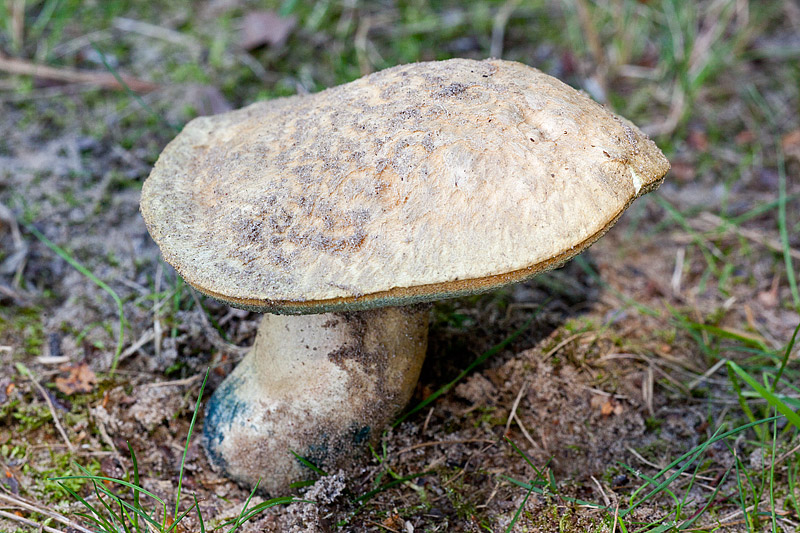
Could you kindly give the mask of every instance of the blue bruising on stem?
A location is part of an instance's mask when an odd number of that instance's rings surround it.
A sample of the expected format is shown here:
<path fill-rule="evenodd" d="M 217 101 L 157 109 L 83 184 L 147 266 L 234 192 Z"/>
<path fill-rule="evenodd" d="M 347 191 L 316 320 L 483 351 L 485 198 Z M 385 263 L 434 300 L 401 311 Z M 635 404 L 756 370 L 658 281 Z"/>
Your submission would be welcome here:
<path fill-rule="evenodd" d="M 359 428 L 356 424 L 351 428 L 352 434 L 352 442 L 356 445 L 361 445 L 368 441 L 371 433 L 371 429 L 370 426 L 363 426 Z"/>
<path fill-rule="evenodd" d="M 308 446 L 303 456 L 304 459 L 317 467 L 322 468 L 325 464 L 329 455 L 329 450 L 328 435 L 324 433 L 321 433 L 317 442 Z M 304 468 L 309 468 L 308 466 L 298 459 L 298 463 Z"/>
<path fill-rule="evenodd" d="M 346 457 L 352 455 L 354 448 L 361 448 L 368 442 L 371 434 L 371 426 L 363 426 L 355 422 L 353 422 L 343 436 L 344 438 L 333 439 L 333 443 L 327 433 L 320 433 L 316 441 L 308 446 L 301 457 L 318 468 L 320 469 L 331 466 L 326 463 L 332 457 L 336 458 Z M 302 461 L 298 456 L 297 461 L 304 469 L 310 467 Z"/>
<path fill-rule="evenodd" d="M 239 389 L 244 379 L 240 377 L 228 376 L 217 389 L 211 397 L 207 405 L 203 430 L 203 444 L 212 463 L 226 471 L 227 463 L 218 449 L 225 438 L 225 435 L 235 423 L 236 419 L 243 414 L 246 409 L 246 402 L 239 399 L 235 390 Z"/>

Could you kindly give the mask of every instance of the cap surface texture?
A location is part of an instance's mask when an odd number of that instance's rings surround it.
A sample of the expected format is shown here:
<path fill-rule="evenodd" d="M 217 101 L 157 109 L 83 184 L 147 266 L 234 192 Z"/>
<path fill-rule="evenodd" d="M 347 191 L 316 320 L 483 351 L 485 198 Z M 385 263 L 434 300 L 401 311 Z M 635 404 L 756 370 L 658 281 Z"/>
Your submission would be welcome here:
<path fill-rule="evenodd" d="M 195 119 L 165 148 L 143 188 L 141 209 L 150 232 L 166 258 L 189 283 L 205 293 L 234 305 L 281 313 L 303 313 L 403 304 L 480 291 L 523 279 L 564 262 L 600 237 L 635 198 L 659 185 L 670 165 L 655 145 L 633 125 L 558 80 L 522 64 L 499 60 L 454 60 L 398 66 L 319 93 L 260 102 L 230 113 Z"/>

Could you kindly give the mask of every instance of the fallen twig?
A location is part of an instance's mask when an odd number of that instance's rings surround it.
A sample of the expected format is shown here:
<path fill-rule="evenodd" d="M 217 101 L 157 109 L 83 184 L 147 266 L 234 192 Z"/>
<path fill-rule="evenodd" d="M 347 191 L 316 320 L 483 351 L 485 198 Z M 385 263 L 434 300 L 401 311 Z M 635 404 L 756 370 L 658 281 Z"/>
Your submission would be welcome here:
<path fill-rule="evenodd" d="M 49 395 L 38 381 L 30 370 L 22 364 L 18 364 L 19 370 L 24 370 L 23 374 L 29 378 L 45 401 L 51 414 L 51 416 L 58 431 L 70 452 L 75 452 L 74 448 L 59 420 L 55 407 Z"/>
<path fill-rule="evenodd" d="M 44 526 L 26 518 L 16 515 L 16 514 L 0 510 L 0 517 L 1 517 L 24 524 L 35 528 L 40 531 L 43 531 L 51 533 L 64 533 L 63 531 L 48 526 Z"/>
<path fill-rule="evenodd" d="M 491 38 L 490 51 L 490 57 L 495 58 L 501 58 L 503 53 L 503 47 L 506 27 L 513 12 L 520 4 L 520 0 L 507 0 L 498 10 L 494 18 Z"/>
<path fill-rule="evenodd" d="M 758 231 L 741 227 L 731 223 L 714 214 L 708 212 L 704 212 L 692 221 L 692 225 L 699 231 L 711 233 L 716 232 L 733 233 L 763 246 L 775 252 L 783 253 L 783 245 L 779 239 L 770 236 Z M 800 260 L 800 251 L 791 248 L 787 251 L 792 258 Z"/>
<path fill-rule="evenodd" d="M 213 326 L 210 322 L 202 306 L 198 297 L 193 290 L 190 292 L 197 306 L 202 325 L 205 333 L 208 340 L 214 347 L 223 352 L 238 356 L 243 356 L 251 349 L 248 347 L 240 347 L 225 341 L 221 335 Z"/>
<path fill-rule="evenodd" d="M 45 508 L 34 505 L 30 502 L 17 496 L 8 494 L 4 491 L 0 491 L 0 501 L 4 501 L 13 506 L 48 517 L 73 529 L 82 533 L 92 533 L 92 531 L 83 527 L 64 516 L 58 513 Z M 38 525 L 34 522 L 16 515 L 8 516 L 4 513 L 2 516 L 41 528 L 45 531 L 62 533 L 59 530 Z"/>
<path fill-rule="evenodd" d="M 528 383 L 527 381 L 524 381 L 518 392 L 518 393 L 514 401 L 504 429 L 504 435 L 508 434 L 512 421 L 516 414 L 517 409 L 521 400 Z"/>
<path fill-rule="evenodd" d="M 132 344 L 124 351 L 120 355 L 117 362 L 121 362 L 134 354 L 143 346 L 155 338 L 155 332 L 151 329 L 149 329 L 143 333 L 137 341 Z"/>
<path fill-rule="evenodd" d="M 53 67 L 45 65 L 37 64 L 22 60 L 10 58 L 0 53 L 0 70 L 11 74 L 28 75 L 37 78 L 45 79 L 67 83 L 84 83 L 111 89 L 125 89 L 125 84 L 131 90 L 137 92 L 148 92 L 158 89 L 159 85 L 126 75 L 119 74 L 120 81 L 111 73 L 78 70 L 66 67 Z"/>
<path fill-rule="evenodd" d="M 398 455 L 424 447 L 441 445 L 454 444 L 479 443 L 485 443 L 493 445 L 497 443 L 492 440 L 481 438 L 476 439 L 445 440 L 441 441 L 432 441 L 421 443 L 404 448 L 396 452 Z"/>
<path fill-rule="evenodd" d="M 149 383 L 143 385 L 144 388 L 154 388 L 174 386 L 186 386 L 191 385 L 200 380 L 204 377 L 205 373 L 202 372 L 183 379 L 178 380 L 168 381 Z"/>

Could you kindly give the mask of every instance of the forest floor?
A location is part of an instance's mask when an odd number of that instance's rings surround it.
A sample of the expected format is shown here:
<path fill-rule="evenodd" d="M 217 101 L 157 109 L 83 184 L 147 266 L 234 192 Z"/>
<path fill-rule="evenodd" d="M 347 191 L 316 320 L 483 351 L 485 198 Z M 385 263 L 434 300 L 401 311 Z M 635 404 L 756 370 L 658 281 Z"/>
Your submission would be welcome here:
<path fill-rule="evenodd" d="M 22 1 L 0 3 L 0 531 L 116 531 L 81 517 L 91 504 L 108 517 L 120 508 L 104 509 L 88 475 L 128 480 L 162 499 L 171 518 L 180 487 L 180 511 L 192 509 L 172 531 L 209 530 L 264 504 L 238 531 L 797 531 L 800 526 L 800 358 L 790 342 L 800 319 L 800 9 L 794 1 L 711 0 L 700 2 L 611 0 L 587 1 L 367 2 L 330 0 L 273 2 L 264 23 L 264 6 L 242 0 L 178 1 Z M 673 166 L 660 190 L 637 201 L 602 240 L 563 268 L 493 293 L 437 303 L 432 312 L 428 356 L 410 408 L 439 390 L 444 394 L 385 434 L 379 446 L 349 469 L 308 477 L 315 483 L 286 494 L 253 495 L 211 469 L 200 444 L 203 402 L 239 360 L 254 336 L 260 316 L 198 296 L 164 263 L 138 212 L 140 189 L 158 155 L 179 127 L 197 115 L 222 112 L 261 99 L 320 90 L 396 64 L 454 57 L 493 57 L 526 62 L 583 90 L 649 132 Z M 162 503 L 143 495 L 138 505 L 158 521 L 165 519 Z M 128 486 L 99 480 L 96 485 L 135 505 Z M 210 367 L 209 378 L 187 443 L 203 376 Z M 458 379 L 465 368 L 491 350 L 489 357 Z"/>

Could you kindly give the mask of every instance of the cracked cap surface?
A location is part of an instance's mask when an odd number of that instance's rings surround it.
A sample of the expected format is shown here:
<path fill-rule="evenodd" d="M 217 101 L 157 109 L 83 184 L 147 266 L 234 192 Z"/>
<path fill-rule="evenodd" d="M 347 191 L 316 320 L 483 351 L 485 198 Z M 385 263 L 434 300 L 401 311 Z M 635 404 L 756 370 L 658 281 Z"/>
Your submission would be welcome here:
<path fill-rule="evenodd" d="M 659 186 L 670 165 L 657 146 L 632 124 L 558 80 L 530 67 L 505 60 L 453 60 L 397 66 L 318 93 L 260 102 L 230 113 L 194 119 L 163 151 L 142 190 L 141 211 L 150 232 L 168 262 L 196 289 L 232 305 L 276 313 L 311 313 L 413 303 L 483 291 L 521 280 L 565 262 L 603 235 L 635 198 Z"/>

